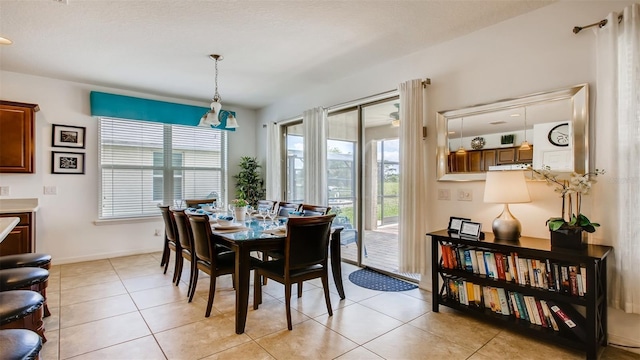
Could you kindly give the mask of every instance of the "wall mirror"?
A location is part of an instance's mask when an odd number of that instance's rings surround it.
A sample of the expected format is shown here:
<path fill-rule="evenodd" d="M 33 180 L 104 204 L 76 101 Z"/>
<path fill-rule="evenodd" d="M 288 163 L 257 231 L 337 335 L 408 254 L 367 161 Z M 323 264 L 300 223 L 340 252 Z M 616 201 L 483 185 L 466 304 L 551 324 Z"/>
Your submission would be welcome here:
<path fill-rule="evenodd" d="M 588 84 L 582 84 L 573 87 L 545 92 L 473 106 L 460 109 L 437 112 L 437 176 L 439 181 L 469 181 L 484 180 L 486 171 L 502 169 L 522 169 L 529 165 L 537 169 L 548 166 L 555 172 L 573 172 L 584 173 L 588 167 L 588 128 L 589 116 L 588 101 Z"/>

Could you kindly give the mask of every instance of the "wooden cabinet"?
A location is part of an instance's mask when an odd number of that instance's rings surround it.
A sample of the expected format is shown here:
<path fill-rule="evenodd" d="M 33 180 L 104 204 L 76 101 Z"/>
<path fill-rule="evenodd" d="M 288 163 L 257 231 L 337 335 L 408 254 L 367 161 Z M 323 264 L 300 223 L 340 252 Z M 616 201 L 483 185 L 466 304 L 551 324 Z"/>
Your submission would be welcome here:
<path fill-rule="evenodd" d="M 35 167 L 34 156 L 35 148 L 35 114 L 39 109 L 38 105 L 6 101 L 0 100 L 0 173 L 35 173 Z"/>
<path fill-rule="evenodd" d="M 551 248 L 550 239 L 521 237 L 518 242 L 508 242 L 495 239 L 492 233 L 485 233 L 485 240 L 466 239 L 443 230 L 427 234 L 432 239 L 432 310 L 437 313 L 441 305 L 462 311 L 480 319 L 517 332 L 585 351 L 588 359 L 596 359 L 600 346 L 607 346 L 607 288 L 606 271 L 607 256 L 612 250 L 610 246 L 590 245 L 582 250 Z M 584 311 L 579 311 L 574 306 L 583 307 Z M 568 267 L 567 281 L 564 275 Z M 554 316 L 548 309 L 559 315 Z"/>
<path fill-rule="evenodd" d="M 517 147 L 510 147 L 508 148 L 478 150 L 468 150 L 462 154 L 455 152 L 449 153 L 448 163 L 449 167 L 448 172 L 452 173 L 461 172 L 488 172 L 491 166 L 530 163 L 533 161 L 533 147 L 529 150 L 521 150 Z"/>
<path fill-rule="evenodd" d="M 30 212 L 26 213 L 10 213 L 0 214 L 0 217 L 17 217 L 21 220 L 0 244 L 0 256 L 5 255 L 24 253 L 35 252 L 35 220 L 34 213 Z"/>

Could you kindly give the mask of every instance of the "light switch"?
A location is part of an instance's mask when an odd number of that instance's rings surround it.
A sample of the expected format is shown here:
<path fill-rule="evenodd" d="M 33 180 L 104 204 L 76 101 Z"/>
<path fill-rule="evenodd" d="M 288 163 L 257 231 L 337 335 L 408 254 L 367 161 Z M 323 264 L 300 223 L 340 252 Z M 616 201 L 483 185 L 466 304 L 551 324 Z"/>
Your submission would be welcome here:
<path fill-rule="evenodd" d="M 468 189 L 458 189 L 457 198 L 458 201 L 472 201 L 472 190 Z"/>
<path fill-rule="evenodd" d="M 0 186 L 0 196 L 9 196 L 10 194 L 10 187 L 8 186 Z"/>
<path fill-rule="evenodd" d="M 57 187 L 55 186 L 44 186 L 44 190 L 43 191 L 44 195 L 57 195 Z"/>
<path fill-rule="evenodd" d="M 438 200 L 450 200 L 450 189 L 438 189 Z"/>

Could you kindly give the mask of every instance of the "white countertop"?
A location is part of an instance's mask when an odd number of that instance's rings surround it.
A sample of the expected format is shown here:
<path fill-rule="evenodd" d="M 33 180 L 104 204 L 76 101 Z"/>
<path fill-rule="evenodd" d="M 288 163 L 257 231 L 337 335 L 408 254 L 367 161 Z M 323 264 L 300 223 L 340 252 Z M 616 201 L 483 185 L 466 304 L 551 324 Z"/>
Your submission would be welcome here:
<path fill-rule="evenodd" d="M 38 198 L 28 198 L 26 199 L 0 199 L 0 214 L 13 213 L 30 212 L 34 212 L 38 210 Z"/>
<path fill-rule="evenodd" d="M 0 218 L 0 243 L 2 242 L 11 231 L 19 222 L 20 219 L 16 217 L 8 217 L 4 218 Z"/>

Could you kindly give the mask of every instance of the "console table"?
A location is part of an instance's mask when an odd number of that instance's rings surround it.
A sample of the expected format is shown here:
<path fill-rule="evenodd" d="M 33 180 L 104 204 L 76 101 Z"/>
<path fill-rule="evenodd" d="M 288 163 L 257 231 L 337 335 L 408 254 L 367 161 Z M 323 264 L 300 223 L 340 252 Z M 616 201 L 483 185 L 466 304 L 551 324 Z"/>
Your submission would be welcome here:
<path fill-rule="evenodd" d="M 438 312 L 441 304 L 524 334 L 585 351 L 588 359 L 596 359 L 600 346 L 607 346 L 607 301 L 606 260 L 613 247 L 597 245 L 590 245 L 582 250 L 551 248 L 550 239 L 521 237 L 518 242 L 509 242 L 495 239 L 492 233 L 486 233 L 483 241 L 461 237 L 445 230 L 428 233 L 432 242 L 432 304 L 434 312 Z M 584 307 L 584 316 L 575 306 Z M 471 255 L 477 259 L 471 262 Z"/>

